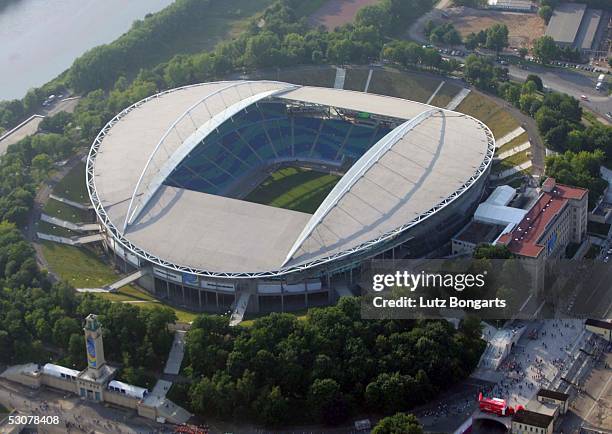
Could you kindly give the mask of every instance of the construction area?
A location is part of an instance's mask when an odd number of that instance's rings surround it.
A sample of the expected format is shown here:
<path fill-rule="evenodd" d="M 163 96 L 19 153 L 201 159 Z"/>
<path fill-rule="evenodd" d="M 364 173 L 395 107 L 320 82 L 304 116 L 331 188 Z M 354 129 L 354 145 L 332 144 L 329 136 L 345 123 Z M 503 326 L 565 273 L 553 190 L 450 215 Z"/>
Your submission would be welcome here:
<path fill-rule="evenodd" d="M 472 33 L 477 33 L 490 27 L 495 24 L 504 24 L 508 27 L 509 33 L 509 48 L 527 47 L 531 47 L 534 40 L 544 35 L 546 30 L 546 22 L 535 13 L 512 12 L 487 9 L 476 9 L 464 7 L 451 8 L 446 9 L 440 18 L 440 22 L 449 23 L 453 24 L 463 38 Z"/>

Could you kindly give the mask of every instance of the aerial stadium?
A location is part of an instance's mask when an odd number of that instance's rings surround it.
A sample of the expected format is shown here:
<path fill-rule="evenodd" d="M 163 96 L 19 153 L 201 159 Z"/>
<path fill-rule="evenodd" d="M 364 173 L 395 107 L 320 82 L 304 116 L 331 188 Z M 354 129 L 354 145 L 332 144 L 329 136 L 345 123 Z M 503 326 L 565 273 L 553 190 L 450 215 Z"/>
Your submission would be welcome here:
<path fill-rule="evenodd" d="M 373 258 L 412 258 L 430 255 L 446 244 L 471 216 L 483 195 L 495 148 L 493 135 L 483 123 L 467 115 L 404 99 L 345 90 L 304 86 L 272 81 L 228 81 L 205 83 L 169 90 L 144 99 L 121 112 L 101 130 L 90 150 L 86 168 L 88 193 L 103 231 L 105 249 L 128 270 L 141 270 L 139 284 L 159 297 L 200 310 L 221 311 L 241 303 L 246 310 L 256 312 L 299 309 L 334 302 L 337 286 L 349 287 L 364 261 Z"/>

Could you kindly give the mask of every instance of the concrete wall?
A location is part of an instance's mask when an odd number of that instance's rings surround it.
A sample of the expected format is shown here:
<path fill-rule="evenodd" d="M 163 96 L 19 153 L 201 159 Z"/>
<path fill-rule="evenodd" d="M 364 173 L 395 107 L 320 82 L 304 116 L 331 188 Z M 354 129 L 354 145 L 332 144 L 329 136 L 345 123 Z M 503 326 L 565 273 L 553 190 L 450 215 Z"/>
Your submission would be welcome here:
<path fill-rule="evenodd" d="M 138 415 L 144 417 L 148 418 L 152 420 L 156 420 L 157 416 L 157 411 L 155 408 L 147 406 L 143 404 L 139 404 L 141 405 L 138 405 L 137 410 Z"/>
<path fill-rule="evenodd" d="M 42 375 L 34 376 L 23 374 L 17 374 L 10 376 L 5 377 L 10 380 L 24 385 L 31 388 L 36 389 L 40 388 L 41 384 L 42 384 L 41 379 Z"/>
<path fill-rule="evenodd" d="M 107 389 L 105 389 L 103 395 L 103 401 L 120 406 L 129 408 L 133 409 L 137 409 L 138 405 L 139 405 L 140 399 L 132 397 L 127 396 L 120 393 L 110 391 Z"/>
<path fill-rule="evenodd" d="M 611 339 L 612 341 L 612 331 L 610 330 L 599 327 L 597 327 L 590 325 L 586 325 L 586 329 L 591 332 L 600 336 L 606 340 L 610 341 Z"/>
<path fill-rule="evenodd" d="M 55 377 L 48 375 L 41 375 L 42 380 L 42 384 L 57 389 L 73 393 L 78 394 L 78 388 L 76 382 Z"/>

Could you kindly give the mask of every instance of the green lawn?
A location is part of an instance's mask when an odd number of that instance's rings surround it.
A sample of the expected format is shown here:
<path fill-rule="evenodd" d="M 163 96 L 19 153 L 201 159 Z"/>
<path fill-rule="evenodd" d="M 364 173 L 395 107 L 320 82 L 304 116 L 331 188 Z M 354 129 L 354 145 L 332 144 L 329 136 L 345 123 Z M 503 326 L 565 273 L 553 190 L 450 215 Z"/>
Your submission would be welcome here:
<path fill-rule="evenodd" d="M 94 287 L 102 287 L 115 281 L 120 277 L 113 271 L 111 267 L 107 264 L 91 250 L 83 247 L 70 246 L 46 241 L 41 242 L 44 257 L 52 271 L 65 281 L 69 282 L 72 286 L 85 288 Z"/>
<path fill-rule="evenodd" d="M 61 197 L 80 203 L 84 204 L 89 202 L 89 199 L 86 186 L 85 169 L 85 163 L 79 162 L 62 180 L 58 182 L 54 189 L 54 194 Z"/>
<path fill-rule="evenodd" d="M 319 205 L 329 193 L 341 177 L 337 175 L 315 171 L 309 169 L 289 167 L 274 172 L 260 185 L 244 199 L 248 201 L 308 213 L 314 213 Z"/>
<path fill-rule="evenodd" d="M 523 163 L 529 161 L 531 157 L 531 149 L 527 149 L 511 156 L 501 161 L 493 166 L 492 170 L 495 172 L 501 172 Z"/>
<path fill-rule="evenodd" d="M 472 92 L 457 106 L 457 111 L 470 115 L 482 121 L 490 128 L 493 133 L 494 137 L 499 138 L 519 127 L 519 123 L 502 107 L 496 104 L 491 98 Z"/>
<path fill-rule="evenodd" d="M 426 102 L 433 93 L 442 79 L 432 78 L 408 72 L 396 72 L 388 70 L 375 69 L 373 73 L 369 89 L 370 93 L 392 96 L 420 102 Z"/>
<path fill-rule="evenodd" d="M 70 246 L 44 241 L 42 243 L 43 254 L 49 265 L 50 269 L 62 279 L 77 287 L 102 287 L 119 279 L 119 275 L 105 262 L 92 251 L 86 248 Z M 198 314 L 166 305 L 147 292 L 133 285 L 128 285 L 113 293 L 95 293 L 95 295 L 113 302 L 131 302 L 139 308 L 152 308 L 156 306 L 167 306 L 174 310 L 180 322 L 191 322 Z"/>
<path fill-rule="evenodd" d="M 344 89 L 358 91 L 363 92 L 365 89 L 365 87 L 369 73 L 369 69 L 362 69 L 350 68 L 352 69 L 347 69 L 346 73 Z"/>
<path fill-rule="evenodd" d="M 445 82 L 431 102 L 431 104 L 438 107 L 445 108 L 450 102 L 459 92 L 461 89 L 460 87 L 454 84 L 447 82 Z"/>
<path fill-rule="evenodd" d="M 499 154 L 510 150 L 515 147 L 520 145 L 528 141 L 529 137 L 527 132 L 525 132 L 505 144 L 498 149 L 497 149 L 496 153 Z"/>

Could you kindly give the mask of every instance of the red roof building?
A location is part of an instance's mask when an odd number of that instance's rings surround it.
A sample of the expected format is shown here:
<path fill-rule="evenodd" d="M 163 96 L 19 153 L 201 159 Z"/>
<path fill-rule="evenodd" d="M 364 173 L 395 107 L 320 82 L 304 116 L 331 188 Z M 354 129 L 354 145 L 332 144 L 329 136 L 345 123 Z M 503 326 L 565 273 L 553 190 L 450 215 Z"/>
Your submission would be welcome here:
<path fill-rule="evenodd" d="M 511 252 L 521 257 L 539 258 L 543 253 L 545 257 L 554 256 L 560 256 L 570 242 L 581 243 L 586 233 L 588 202 L 588 190 L 580 188 L 557 184 L 553 178 L 549 178 L 543 183 L 541 195 L 517 226 L 499 238 L 498 243 L 507 245 Z"/>

